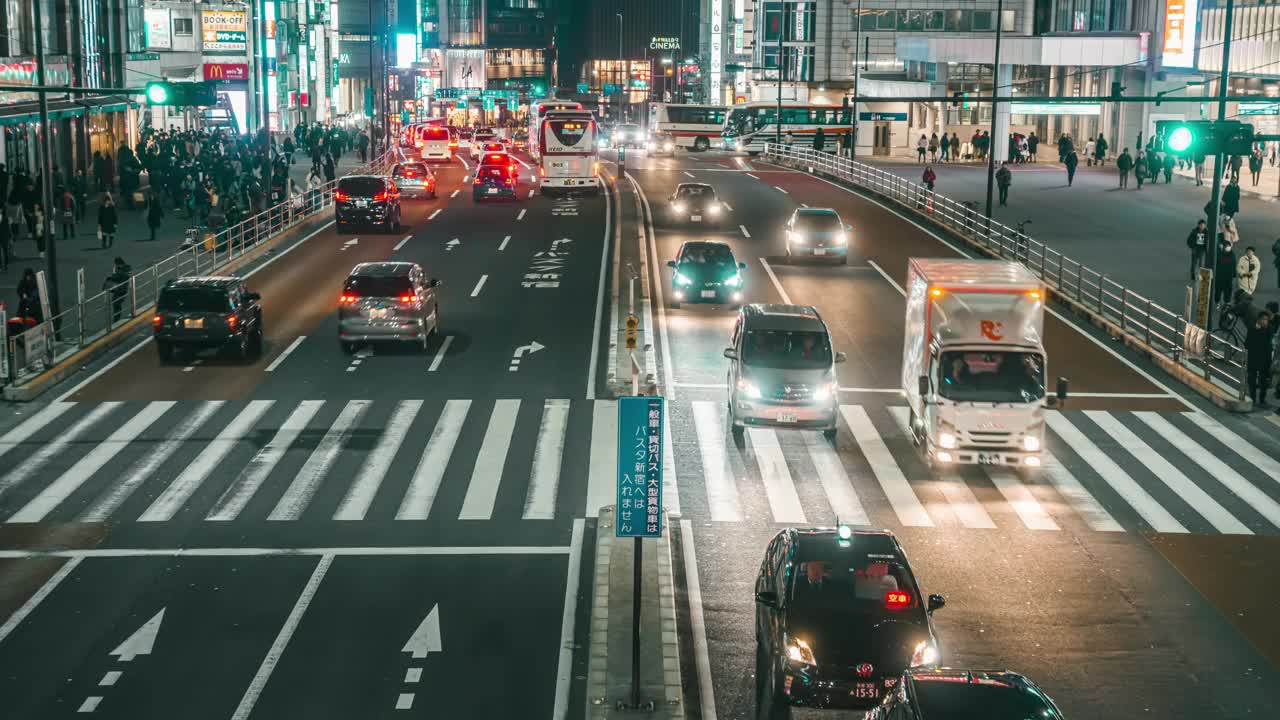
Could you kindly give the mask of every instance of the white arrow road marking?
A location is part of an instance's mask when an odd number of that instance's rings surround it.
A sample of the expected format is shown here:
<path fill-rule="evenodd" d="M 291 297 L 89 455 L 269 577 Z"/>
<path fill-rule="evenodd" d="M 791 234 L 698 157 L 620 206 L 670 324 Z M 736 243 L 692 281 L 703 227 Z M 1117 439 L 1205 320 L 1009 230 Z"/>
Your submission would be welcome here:
<path fill-rule="evenodd" d="M 451 193 L 450 197 L 453 198 L 457 196 L 460 192 L 460 190 L 456 189 Z"/>
<path fill-rule="evenodd" d="M 519 221 L 519 220 L 523 220 L 525 215 L 527 211 L 527 209 L 521 209 L 516 219 Z"/>
<path fill-rule="evenodd" d="M 511 238 L 511 235 L 506 235 L 500 245 L 497 251 L 504 251 Z"/>
<path fill-rule="evenodd" d="M 165 612 L 165 608 L 161 608 L 159 612 L 149 620 L 109 654 L 117 657 L 122 662 L 128 662 L 138 655 L 151 655 Z"/>
<path fill-rule="evenodd" d="M 357 245 L 359 241 L 359 238 L 352 238 L 344 242 L 342 249 L 343 252 Z"/>
<path fill-rule="evenodd" d="M 393 252 L 398 251 L 410 240 L 412 236 L 406 236 L 393 247 Z"/>
<path fill-rule="evenodd" d="M 552 251 L 557 250 L 559 245 L 563 243 L 571 243 L 573 239 L 567 238 L 564 238 L 553 241 L 551 244 Z"/>
<path fill-rule="evenodd" d="M 442 212 L 443 208 L 438 208 L 430 215 L 428 219 L 431 220 L 435 219 L 438 215 Z"/>
<path fill-rule="evenodd" d="M 425 658 L 432 652 L 442 652 L 442 642 L 439 619 L 439 607 L 436 603 L 408 640 L 401 651 L 410 653 L 413 659 Z"/>
<path fill-rule="evenodd" d="M 446 243 L 446 253 L 451 251 L 460 244 L 460 240 L 458 238 L 454 238 Z"/>
<path fill-rule="evenodd" d="M 486 274 L 482 274 L 479 280 L 471 293 L 470 297 L 475 297 L 479 295 L 487 279 L 488 275 Z"/>
<path fill-rule="evenodd" d="M 531 344 L 518 347 L 516 349 L 509 368 L 510 373 L 518 370 L 519 364 L 522 358 L 526 353 L 530 354 L 546 348 L 535 340 Z"/>

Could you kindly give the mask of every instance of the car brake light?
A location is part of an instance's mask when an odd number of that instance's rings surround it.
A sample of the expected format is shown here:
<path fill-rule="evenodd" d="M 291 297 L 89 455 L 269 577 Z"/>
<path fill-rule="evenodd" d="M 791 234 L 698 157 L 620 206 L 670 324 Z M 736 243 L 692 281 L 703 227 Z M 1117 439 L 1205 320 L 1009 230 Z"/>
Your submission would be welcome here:
<path fill-rule="evenodd" d="M 346 193 L 339 190 L 340 191 L 335 191 L 335 201 L 348 201 L 350 198 L 349 194 Z"/>
<path fill-rule="evenodd" d="M 411 304 L 417 301 L 417 297 L 416 294 L 405 294 L 400 297 L 401 304 Z"/>
<path fill-rule="evenodd" d="M 474 182 L 475 185 L 481 185 L 482 181 L 478 173 Z"/>
<path fill-rule="evenodd" d="M 155 314 L 152 319 L 154 328 L 158 329 L 162 326 L 163 322 L 163 316 L 160 314 Z"/>
<path fill-rule="evenodd" d="M 411 170 L 406 170 L 404 174 L 404 177 L 410 177 L 408 178 L 416 177 L 416 175 L 415 171 Z"/>
<path fill-rule="evenodd" d="M 226 323 L 229 330 L 235 330 L 238 320 L 237 316 L 234 314 L 229 314 L 226 319 Z"/>
<path fill-rule="evenodd" d="M 382 201 L 386 201 L 388 198 L 388 192 L 384 191 L 379 193 L 378 193 L 373 197 L 373 201 L 377 202 Z"/>
<path fill-rule="evenodd" d="M 347 293 L 342 293 L 339 298 L 339 304 L 354 304 L 358 298 L 355 294 Z"/>
<path fill-rule="evenodd" d="M 886 591 L 884 602 L 886 609 L 895 610 L 909 607 L 911 603 L 911 597 L 909 593 L 899 590 Z"/>
<path fill-rule="evenodd" d="M 509 186 L 513 184 L 513 179 L 508 177 L 509 178 L 505 178 L 505 184 Z"/>

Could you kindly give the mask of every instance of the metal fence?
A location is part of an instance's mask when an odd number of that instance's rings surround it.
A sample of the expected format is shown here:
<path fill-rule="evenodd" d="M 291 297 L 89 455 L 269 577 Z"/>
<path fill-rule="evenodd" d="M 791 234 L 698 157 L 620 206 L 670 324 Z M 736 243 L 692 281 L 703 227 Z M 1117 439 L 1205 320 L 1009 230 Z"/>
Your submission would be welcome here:
<path fill-rule="evenodd" d="M 879 168 L 813 149 L 769 143 L 766 147 L 766 157 L 817 174 L 822 174 L 868 189 L 936 221 L 991 255 L 1021 262 L 1059 295 L 1114 325 L 1121 334 L 1199 375 L 1223 391 L 1242 401 L 1247 395 L 1241 347 L 1218 334 L 1208 334 L 1184 317 L 1121 285 L 1106 275 L 1087 267 L 1027 235 L 988 218 L 972 203 L 959 202 Z"/>
<path fill-rule="evenodd" d="M 218 232 L 187 231 L 191 244 L 178 252 L 132 274 L 126 282 L 106 287 L 39 324 L 6 338 L 8 382 L 15 385 L 27 384 L 58 363 L 154 307 L 160 290 L 169 280 L 186 276 L 214 274 L 277 235 L 309 220 L 333 206 L 334 181 L 313 190 L 305 190 L 291 198 Z M 382 173 L 397 159 L 395 152 L 388 152 L 353 170 L 347 174 Z"/>

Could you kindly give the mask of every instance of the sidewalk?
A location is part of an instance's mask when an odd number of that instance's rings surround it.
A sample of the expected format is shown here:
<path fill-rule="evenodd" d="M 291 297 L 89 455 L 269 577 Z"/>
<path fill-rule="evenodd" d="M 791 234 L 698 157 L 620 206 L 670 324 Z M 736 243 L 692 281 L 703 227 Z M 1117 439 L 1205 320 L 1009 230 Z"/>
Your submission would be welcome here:
<path fill-rule="evenodd" d="M 64 311 L 76 302 L 76 273 L 82 267 L 85 272 L 86 295 L 91 296 L 101 291 L 103 282 L 111 274 L 114 257 L 121 256 L 135 272 L 177 252 L 187 229 L 191 226 L 189 218 L 166 207 L 163 224 L 157 229 L 155 242 L 149 242 L 150 230 L 147 224 L 145 208 L 129 210 L 116 190 L 112 196 L 116 200 L 119 219 L 117 238 L 112 248 L 102 249 L 96 233 L 98 201 L 91 199 L 87 205 L 84 221 L 77 223 L 75 237 L 63 240 L 61 222 L 57 224 L 56 242 L 59 298 Z M 13 244 L 13 255 L 6 271 L 0 273 L 0 299 L 11 314 L 18 307 L 17 285 L 25 268 L 39 271 L 46 268 L 33 240 L 24 229 L 22 239 Z M 298 157 L 290 172 L 293 180 L 303 188 L 310 163 Z M 337 171 L 339 176 L 360 164 L 357 152 L 351 151 L 338 160 Z"/>
<path fill-rule="evenodd" d="M 1243 195 L 1249 194 L 1270 202 L 1280 202 L 1280 167 L 1269 166 L 1265 161 L 1257 185 L 1253 186 L 1252 175 L 1248 170 L 1247 157 L 1241 167 L 1239 184 Z M 1205 179 L 1204 189 L 1207 197 L 1212 177 L 1214 158 L 1207 158 L 1203 174 Z M 1175 174 L 1188 178 L 1194 179 L 1194 168 L 1183 170 L 1174 169 Z M 1230 171 L 1228 167 L 1227 174 L 1224 178 L 1224 187 Z"/>

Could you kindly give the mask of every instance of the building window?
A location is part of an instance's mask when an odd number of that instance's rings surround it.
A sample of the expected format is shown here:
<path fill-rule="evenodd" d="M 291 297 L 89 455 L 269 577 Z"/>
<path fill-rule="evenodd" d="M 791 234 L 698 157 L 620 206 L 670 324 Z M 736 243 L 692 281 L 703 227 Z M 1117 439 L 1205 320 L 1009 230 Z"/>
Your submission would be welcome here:
<path fill-rule="evenodd" d="M 882 11 L 878 19 L 877 29 L 882 30 L 892 30 L 896 29 L 897 20 L 895 11 Z"/>
<path fill-rule="evenodd" d="M 984 11 L 976 10 L 972 12 L 972 28 L 974 32 L 993 31 L 995 28 L 993 22 L 993 11 Z"/>
<path fill-rule="evenodd" d="M 972 11 L 964 10 L 948 10 L 946 17 L 946 31 L 951 31 L 968 32 L 971 28 L 971 19 Z"/>
<path fill-rule="evenodd" d="M 189 37 L 193 35 L 193 18 L 173 18 L 173 33 L 175 37 Z"/>
<path fill-rule="evenodd" d="M 1015 32 L 1015 11 L 1011 10 L 1002 10 L 1001 29 L 1004 32 Z"/>
<path fill-rule="evenodd" d="M 930 11 L 926 13 L 926 30 L 935 31 L 943 31 L 945 27 L 945 13 L 942 11 Z"/>

